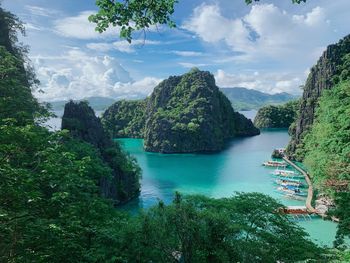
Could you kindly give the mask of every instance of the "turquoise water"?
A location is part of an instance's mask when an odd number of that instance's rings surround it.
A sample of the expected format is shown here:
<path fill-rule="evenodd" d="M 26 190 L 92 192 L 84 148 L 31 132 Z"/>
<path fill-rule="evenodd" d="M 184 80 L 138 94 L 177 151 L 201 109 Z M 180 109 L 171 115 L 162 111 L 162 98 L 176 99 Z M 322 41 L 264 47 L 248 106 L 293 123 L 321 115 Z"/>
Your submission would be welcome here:
<path fill-rule="evenodd" d="M 141 208 L 147 208 L 162 200 L 168 203 L 172 200 L 174 192 L 178 191 L 184 194 L 201 194 L 215 198 L 232 196 L 235 191 L 252 192 L 260 192 L 276 198 L 286 205 L 304 205 L 303 201 L 286 199 L 276 191 L 270 172 L 274 169 L 262 167 L 262 163 L 270 158 L 271 153 L 274 148 L 285 147 L 289 140 L 287 130 L 263 130 L 261 135 L 247 138 L 238 138 L 232 141 L 224 151 L 214 154 L 166 154 L 148 153 L 143 150 L 143 139 L 119 139 L 124 149 L 136 158 L 143 171 L 141 183 L 142 187 L 140 197 L 129 203 L 124 209 L 134 212 Z M 303 221 L 299 224 L 306 229 L 312 239 L 323 245 L 332 245 L 336 229 L 336 223 L 316 218 L 308 221 Z"/>

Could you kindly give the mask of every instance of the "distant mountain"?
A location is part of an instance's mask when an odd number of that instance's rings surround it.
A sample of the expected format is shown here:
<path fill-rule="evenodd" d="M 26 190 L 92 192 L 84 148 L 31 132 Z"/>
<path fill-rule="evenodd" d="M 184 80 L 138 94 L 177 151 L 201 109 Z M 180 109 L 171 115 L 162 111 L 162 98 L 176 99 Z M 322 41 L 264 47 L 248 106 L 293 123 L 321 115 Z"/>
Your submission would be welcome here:
<path fill-rule="evenodd" d="M 88 101 L 90 107 L 92 107 L 96 112 L 96 110 L 99 111 L 104 110 L 113 104 L 116 100 L 111 98 L 105 97 L 90 97 L 80 100 L 76 100 L 79 101 Z M 68 101 L 56 101 L 54 102 L 50 102 L 51 105 L 53 110 L 63 110 L 65 105 Z"/>
<path fill-rule="evenodd" d="M 234 109 L 237 110 L 247 110 L 258 109 L 266 105 L 275 105 L 282 104 L 297 98 L 298 97 L 284 92 L 283 93 L 269 94 L 262 92 L 256 90 L 238 87 L 233 88 L 221 88 L 221 90 L 228 98 L 231 102 Z"/>

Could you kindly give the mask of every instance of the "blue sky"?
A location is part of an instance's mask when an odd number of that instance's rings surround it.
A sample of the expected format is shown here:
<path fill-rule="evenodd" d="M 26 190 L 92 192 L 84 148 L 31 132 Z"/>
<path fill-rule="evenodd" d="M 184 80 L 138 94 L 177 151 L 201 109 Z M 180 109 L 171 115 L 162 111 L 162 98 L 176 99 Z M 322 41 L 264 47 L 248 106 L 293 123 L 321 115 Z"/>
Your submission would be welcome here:
<path fill-rule="evenodd" d="M 77 99 L 89 96 L 106 96 L 116 98 L 138 98 L 148 95 L 157 83 L 171 75 L 183 74 L 195 66 L 213 73 L 219 87 L 247 87 L 270 93 L 286 91 L 295 94 L 301 93 L 299 86 L 304 83 L 310 68 L 315 63 L 327 45 L 336 42 L 350 32 L 349 16 L 350 0 L 308 0 L 307 4 L 293 5 L 290 0 L 261 0 L 258 4 L 246 6 L 243 0 L 179 0 L 174 17 L 178 29 L 169 29 L 163 26 L 151 28 L 145 36 L 141 32 L 137 32 L 131 45 L 118 37 L 118 28 L 114 28 L 101 35 L 94 31 L 94 25 L 87 21 L 87 17 L 97 10 L 93 0 L 62 0 L 58 1 L 36 0 L 3 0 L 3 6 L 17 15 L 26 23 L 27 36 L 21 40 L 30 46 L 30 57 L 40 80 L 42 93 L 36 92 L 37 97 L 44 100 Z"/>

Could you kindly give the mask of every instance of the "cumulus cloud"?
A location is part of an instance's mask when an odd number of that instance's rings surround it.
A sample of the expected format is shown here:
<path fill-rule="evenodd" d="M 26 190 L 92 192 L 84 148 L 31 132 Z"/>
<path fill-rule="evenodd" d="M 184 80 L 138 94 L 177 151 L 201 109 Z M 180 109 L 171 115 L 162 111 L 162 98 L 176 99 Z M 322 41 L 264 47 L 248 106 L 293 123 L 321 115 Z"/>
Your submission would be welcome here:
<path fill-rule="evenodd" d="M 324 46 L 329 43 L 329 39 L 333 32 L 333 29 L 329 20 L 325 9 L 321 7 L 316 7 L 305 14 L 301 15 L 294 15 L 283 10 L 272 4 L 261 4 L 253 5 L 250 10 L 246 15 L 236 18 L 228 18 L 222 15 L 219 5 L 203 4 L 194 9 L 192 16 L 183 24 L 184 28 L 194 33 L 204 41 L 210 43 L 223 43 L 233 51 L 240 52 L 235 54 L 236 60 L 240 60 L 249 62 L 253 61 L 262 60 L 267 58 L 276 60 L 283 63 L 293 63 L 297 60 L 307 60 L 308 63 L 315 60 L 315 51 L 319 51 L 319 46 Z M 321 55 L 318 52 L 316 56 Z"/>
<path fill-rule="evenodd" d="M 41 90 L 45 93 L 36 92 L 36 95 L 39 99 L 49 101 L 56 100 L 79 99 L 92 96 L 102 96 L 116 98 L 134 98 L 147 96 L 160 81 L 160 79 L 148 77 L 138 81 L 133 81 L 129 74 L 116 59 L 108 56 L 99 57 L 90 56 L 79 50 L 72 49 L 62 56 L 48 57 L 44 57 L 38 56 L 33 58 L 35 66 L 37 70 L 37 75 L 41 82 Z"/>
<path fill-rule="evenodd" d="M 303 79 L 300 79 L 297 75 L 288 73 L 261 73 L 257 72 L 236 74 L 230 74 L 220 69 L 215 73 L 216 84 L 220 87 L 244 87 L 261 91 L 266 92 L 271 94 L 275 93 L 286 92 L 297 95 L 300 95 L 301 91 L 302 90 L 298 87 L 303 83 Z"/>
<path fill-rule="evenodd" d="M 54 22 L 54 29 L 56 33 L 60 35 L 65 37 L 81 39 L 85 40 L 92 39 L 97 39 L 109 37 L 118 37 L 120 31 L 118 27 L 112 27 L 108 29 L 103 33 L 99 33 L 95 31 L 95 24 L 88 21 L 89 16 L 95 13 L 95 11 L 83 11 L 76 16 L 72 16 L 59 19 Z"/>

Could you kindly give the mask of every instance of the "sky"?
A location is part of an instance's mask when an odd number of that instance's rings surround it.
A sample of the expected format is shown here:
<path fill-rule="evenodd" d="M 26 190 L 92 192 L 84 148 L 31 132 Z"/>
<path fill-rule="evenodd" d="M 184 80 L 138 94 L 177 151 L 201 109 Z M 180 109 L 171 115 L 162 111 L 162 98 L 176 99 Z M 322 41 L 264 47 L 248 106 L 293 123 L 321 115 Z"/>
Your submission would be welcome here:
<path fill-rule="evenodd" d="M 244 87 L 270 93 L 286 92 L 297 95 L 301 93 L 300 86 L 304 84 L 310 69 L 317 61 L 326 47 L 350 33 L 350 0 L 308 0 L 306 4 L 297 5 L 288 0 L 261 0 L 256 4 L 247 6 L 243 0 L 179 0 L 173 18 L 177 25 L 177 29 L 170 29 L 165 26 L 151 27 L 145 34 L 136 31 L 132 44 L 119 38 L 119 28 L 111 28 L 102 35 L 96 32 L 92 23 L 88 22 L 88 16 L 98 11 L 94 0 L 61 0 L 57 1 L 37 0 L 3 0 L 2 6 L 17 15 L 25 24 L 27 34 L 20 40 L 31 48 L 29 55 L 41 84 L 34 94 L 41 100 L 49 101 L 86 98 L 92 96 L 101 96 L 119 99 L 134 99 L 147 96 L 160 81 L 172 75 L 184 74 L 193 67 L 212 72 L 219 87 Z"/>

